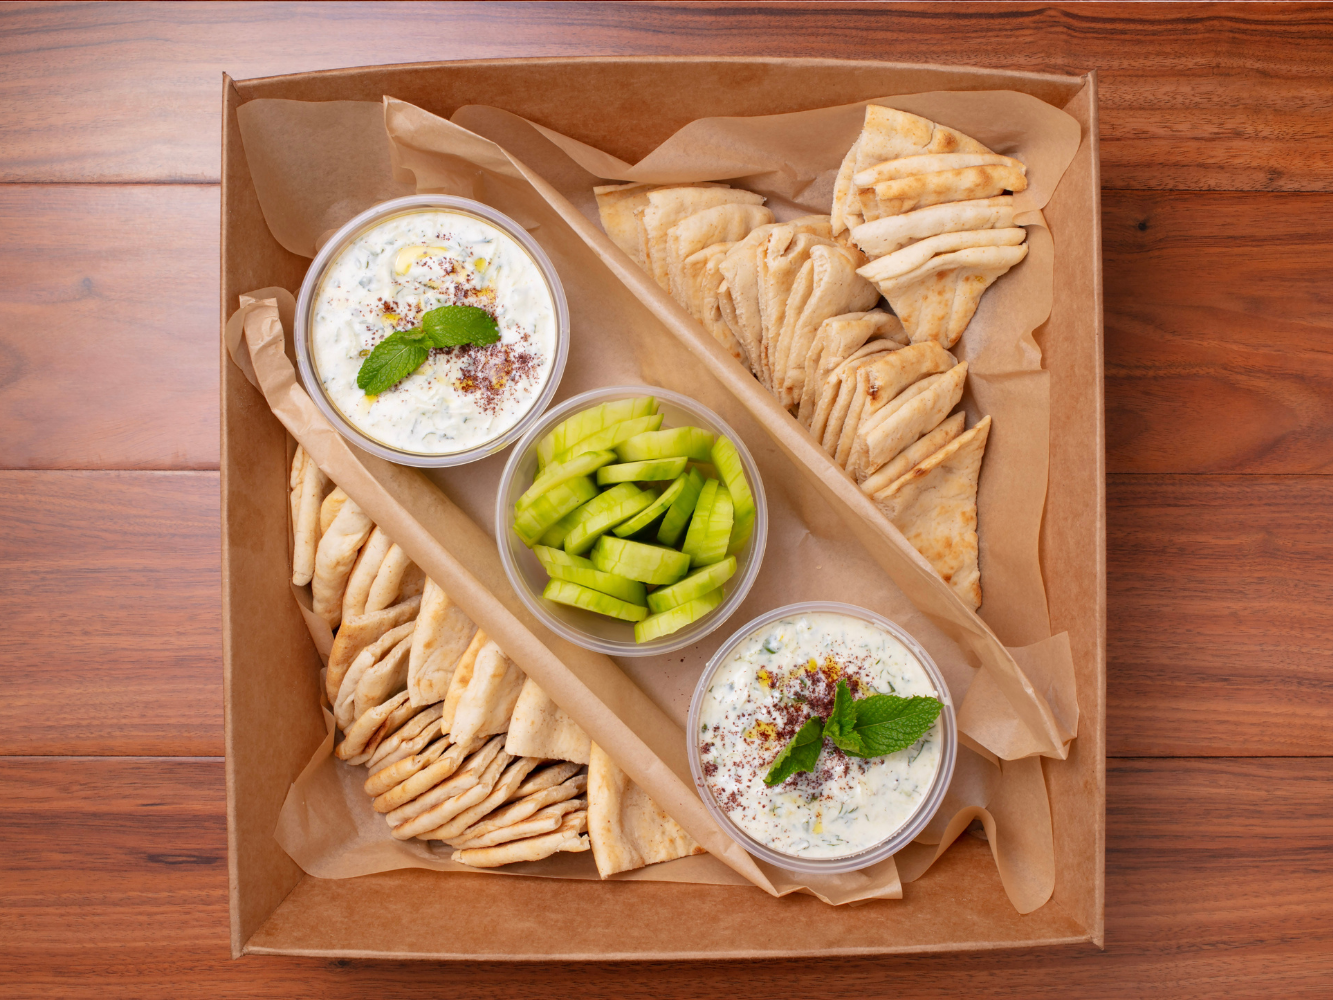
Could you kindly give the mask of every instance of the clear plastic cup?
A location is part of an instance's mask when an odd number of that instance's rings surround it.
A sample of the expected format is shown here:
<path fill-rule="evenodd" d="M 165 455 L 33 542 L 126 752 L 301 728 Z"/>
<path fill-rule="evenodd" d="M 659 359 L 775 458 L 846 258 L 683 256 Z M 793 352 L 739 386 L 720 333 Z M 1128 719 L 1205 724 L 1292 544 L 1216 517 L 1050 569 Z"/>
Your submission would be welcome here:
<path fill-rule="evenodd" d="M 585 648 L 617 656 L 651 656 L 675 651 L 701 640 L 728 619 L 741 604 L 758 575 L 765 547 L 768 522 L 765 495 L 756 463 L 740 437 L 716 414 L 688 397 L 655 387 L 642 385 L 603 388 L 578 395 L 546 413 L 539 422 L 530 427 L 506 462 L 497 496 L 495 523 L 500 556 L 509 581 L 526 607 L 556 634 Z M 678 631 L 641 644 L 634 641 L 633 624 L 545 599 L 541 595 L 550 577 L 513 529 L 515 503 L 533 481 L 537 466 L 536 446 L 546 434 L 569 415 L 605 402 L 648 395 L 656 397 L 664 428 L 694 425 L 731 440 L 739 454 L 756 507 L 752 536 L 737 557 L 737 572 L 724 584 L 725 600 L 715 610 Z"/>
<path fill-rule="evenodd" d="M 568 353 L 569 323 L 567 300 L 556 270 L 543 250 L 519 224 L 502 213 L 479 202 L 460 197 L 426 194 L 389 200 L 364 211 L 340 228 L 323 246 L 308 269 L 297 300 L 294 337 L 300 378 L 316 406 L 345 437 L 367 452 L 394 463 L 425 468 L 440 468 L 467 464 L 495 454 L 519 438 L 539 418 L 552 399 L 562 377 Z M 369 436 L 348 419 L 326 393 L 316 371 L 311 346 L 313 307 L 328 266 L 361 235 L 388 219 L 427 211 L 441 211 L 473 217 L 505 233 L 529 255 L 547 283 L 555 313 L 556 331 L 555 357 L 546 382 L 525 413 L 512 427 L 483 442 L 451 453 L 428 453 L 403 450 Z"/>
<path fill-rule="evenodd" d="M 948 688 L 937 666 L 918 642 L 897 624 L 867 609 L 836 602 L 805 602 L 778 608 L 746 624 L 724 642 L 707 664 L 692 696 L 686 732 L 689 763 L 695 784 L 707 810 L 736 843 L 758 858 L 787 871 L 808 874 L 839 874 L 863 869 L 886 859 L 916 839 L 937 811 L 951 782 L 957 754 L 957 721 Z M 781 852 L 755 839 L 731 819 L 716 801 L 704 778 L 696 735 L 699 731 L 701 704 L 718 668 L 741 642 L 760 629 L 783 618 L 808 613 L 828 613 L 846 615 L 870 623 L 898 639 L 919 661 L 935 688 L 943 709 L 939 717 L 943 738 L 940 762 L 929 791 L 906 822 L 899 829 L 887 833 L 884 840 L 851 855 L 834 858 L 806 858 Z"/>

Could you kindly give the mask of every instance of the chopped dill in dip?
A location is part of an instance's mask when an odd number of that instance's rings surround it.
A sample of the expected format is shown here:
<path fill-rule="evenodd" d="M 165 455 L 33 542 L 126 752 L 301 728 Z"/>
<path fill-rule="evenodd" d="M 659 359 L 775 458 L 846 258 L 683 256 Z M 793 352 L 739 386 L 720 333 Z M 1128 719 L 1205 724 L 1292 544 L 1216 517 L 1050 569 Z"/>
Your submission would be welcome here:
<path fill-rule="evenodd" d="M 389 447 L 416 454 L 445 455 L 471 450 L 504 434 L 532 408 L 551 375 L 557 348 L 556 312 L 552 294 L 537 264 L 511 236 L 480 218 L 445 210 L 423 210 L 386 219 L 358 236 L 327 266 L 313 306 L 310 344 L 315 371 L 330 402 L 363 434 Z M 475 306 L 495 318 L 500 336 L 497 343 L 432 349 L 421 367 L 379 395 L 369 396 L 357 385 L 357 374 L 372 349 L 393 332 L 414 329 L 429 310 L 448 305 Z"/>
<path fill-rule="evenodd" d="M 873 758 L 851 757 L 826 740 L 814 772 L 798 772 L 771 788 L 763 780 L 782 748 L 811 716 L 830 717 L 838 681 L 845 681 L 857 699 L 876 694 L 938 697 L 940 693 L 915 655 L 898 638 L 859 618 L 830 612 L 792 615 L 763 626 L 742 641 L 718 667 L 700 705 L 698 747 L 704 778 L 717 804 L 745 833 L 776 851 L 803 858 L 838 858 L 862 852 L 888 839 L 910 820 L 929 792 L 941 762 L 942 725 L 939 720 L 910 748 Z"/>

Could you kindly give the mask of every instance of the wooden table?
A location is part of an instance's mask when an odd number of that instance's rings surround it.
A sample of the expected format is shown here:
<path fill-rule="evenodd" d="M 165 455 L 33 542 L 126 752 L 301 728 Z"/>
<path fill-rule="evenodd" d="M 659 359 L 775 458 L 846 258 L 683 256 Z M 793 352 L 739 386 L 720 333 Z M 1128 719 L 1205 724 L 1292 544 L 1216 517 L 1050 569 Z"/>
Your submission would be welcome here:
<path fill-rule="evenodd" d="M 499 5 L 7 5 L 0 9 L 0 350 L 0 680 L 0 993 L 6 996 L 353 996 L 425 988 L 440 996 L 752 996 L 820 994 L 1038 997 L 1333 995 L 1333 493 L 1333 80 L 1333 7 L 1322 5 L 645 6 L 576 3 Z M 244 77 L 374 63 L 590 53 L 768 54 L 864 57 L 1101 74 L 1109 494 L 1109 730 L 1106 948 L 759 965 L 493 966 L 228 958 L 219 633 L 217 310 L 220 71 Z"/>

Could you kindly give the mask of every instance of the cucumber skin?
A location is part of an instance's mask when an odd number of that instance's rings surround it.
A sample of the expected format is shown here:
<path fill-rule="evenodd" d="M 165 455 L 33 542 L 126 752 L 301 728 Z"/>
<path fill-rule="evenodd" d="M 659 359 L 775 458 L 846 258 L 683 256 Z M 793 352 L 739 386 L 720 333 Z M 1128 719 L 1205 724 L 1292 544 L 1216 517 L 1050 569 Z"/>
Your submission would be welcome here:
<path fill-rule="evenodd" d="M 551 579 L 541 595 L 549 600 L 627 621 L 638 622 L 647 617 L 647 609 L 563 580 Z"/>
<path fill-rule="evenodd" d="M 608 450 L 584 453 L 564 463 L 551 466 L 536 477 L 532 485 L 518 500 L 515 505 L 515 513 L 520 513 L 535 502 L 538 497 L 547 493 L 563 482 L 582 476 L 588 475 L 615 460 L 615 453 Z"/>
<path fill-rule="evenodd" d="M 702 428 L 687 425 L 668 429 L 645 432 L 629 438 L 614 446 L 621 461 L 625 463 L 648 460 L 658 460 L 676 457 L 685 457 L 689 460 L 709 462 L 715 436 Z"/>
<path fill-rule="evenodd" d="M 705 482 L 695 507 L 681 550 L 685 554 L 689 556 L 692 564 L 703 546 L 711 519 L 711 511 L 716 499 L 717 493 L 721 485 L 719 481 L 710 479 Z"/>
<path fill-rule="evenodd" d="M 645 416 L 616 422 L 591 435 L 576 442 L 568 448 L 554 456 L 553 463 L 557 464 L 589 451 L 614 450 L 625 441 L 641 434 L 658 430 L 663 419 L 663 414 L 650 414 Z"/>
<path fill-rule="evenodd" d="M 622 500 L 587 519 L 573 528 L 565 538 L 565 551 L 571 555 L 581 555 L 594 545 L 598 537 L 616 525 L 636 515 L 657 499 L 655 490 L 640 490 L 632 497 Z M 602 527 L 581 535 L 582 528 L 594 521 L 605 522 Z M 613 491 L 608 491 L 599 496 L 606 496 Z M 596 503 L 598 498 L 594 498 L 589 504 Z"/>
<path fill-rule="evenodd" d="M 755 519 L 755 504 L 738 451 L 734 443 L 725 437 L 718 437 L 713 445 L 713 462 L 732 496 L 734 507 L 733 527 L 726 552 L 731 555 L 738 554 L 748 541 L 752 532 Z"/>
<path fill-rule="evenodd" d="M 721 561 L 702 568 L 670 586 L 661 588 L 647 595 L 647 602 L 650 612 L 658 614 L 703 596 L 720 587 L 736 573 L 737 563 L 734 557 L 727 557 Z M 701 593 L 685 599 L 678 599 L 679 595 L 688 593 L 702 583 L 711 584 Z"/>
<path fill-rule="evenodd" d="M 722 604 L 725 595 L 720 587 L 700 598 L 690 601 L 657 615 L 653 615 L 636 623 L 635 628 L 635 639 L 638 644 L 671 634 L 699 620 Z"/>
<path fill-rule="evenodd" d="M 552 564 L 548 569 L 548 574 L 551 578 L 570 582 L 637 606 L 647 607 L 645 584 L 614 574 L 602 572 L 592 567 L 585 568 L 578 566 L 562 564 Z"/>
<path fill-rule="evenodd" d="M 568 480 L 538 497 L 515 517 L 514 529 L 526 546 L 532 547 L 560 519 L 597 495 L 596 486 L 588 476 Z"/>
<path fill-rule="evenodd" d="M 687 527 L 705 481 L 696 470 L 690 469 L 685 473 L 686 481 L 685 487 L 668 510 L 657 535 L 657 542 L 674 547 Z"/>
<path fill-rule="evenodd" d="M 644 529 L 667 510 L 684 488 L 686 478 L 682 473 L 658 498 L 654 503 L 630 519 L 612 529 L 614 535 L 621 538 L 627 538 Z"/>
<path fill-rule="evenodd" d="M 599 486 L 625 482 L 653 482 L 673 480 L 684 472 L 687 461 L 683 456 L 673 458 L 649 460 L 638 462 L 602 465 L 597 471 L 597 482 Z"/>
<path fill-rule="evenodd" d="M 726 558 L 726 550 L 732 527 L 734 506 L 731 496 L 723 485 L 719 485 L 713 504 L 709 511 L 708 522 L 696 552 L 691 553 L 691 567 L 696 568 L 715 564 Z"/>
<path fill-rule="evenodd" d="M 568 451 L 580 441 L 612 424 L 657 412 L 656 400 L 652 395 L 611 401 L 595 405 L 572 415 L 560 423 L 539 442 L 537 450 L 539 469 L 549 465 L 557 453 Z M 580 432 L 570 441 L 569 436 L 577 427 Z M 584 423 L 595 424 L 590 431 L 585 428 Z"/>
<path fill-rule="evenodd" d="M 602 508 L 590 506 L 596 504 L 613 504 L 627 498 L 637 495 L 638 489 L 630 484 L 624 484 L 627 488 L 616 487 L 595 496 L 581 506 L 577 507 L 550 528 L 539 540 L 539 544 L 557 548 L 563 547 L 566 539 L 572 530 Z M 621 490 L 619 494 L 606 500 L 602 499 L 615 490 Z"/>
<path fill-rule="evenodd" d="M 595 567 L 602 571 L 638 580 L 644 583 L 662 586 L 673 584 L 688 573 L 689 559 L 678 551 L 659 546 L 625 540 L 604 535 L 599 538 L 594 546 L 591 557 Z"/>

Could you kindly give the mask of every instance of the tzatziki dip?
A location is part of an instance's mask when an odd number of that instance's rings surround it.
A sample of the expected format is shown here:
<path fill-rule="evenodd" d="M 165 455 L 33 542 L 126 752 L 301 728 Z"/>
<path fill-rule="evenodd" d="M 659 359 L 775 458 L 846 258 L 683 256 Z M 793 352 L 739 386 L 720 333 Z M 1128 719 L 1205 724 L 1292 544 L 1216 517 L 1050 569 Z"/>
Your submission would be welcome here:
<path fill-rule="evenodd" d="M 845 681 L 856 699 L 878 694 L 940 697 L 919 659 L 899 639 L 868 621 L 839 613 L 798 613 L 763 625 L 741 641 L 718 665 L 700 703 L 697 748 L 704 779 L 718 807 L 748 836 L 777 852 L 801 858 L 836 859 L 859 853 L 886 841 L 910 820 L 930 791 L 941 762 L 942 725 L 939 718 L 914 746 L 875 758 L 851 757 L 826 741 L 813 772 L 798 772 L 771 788 L 763 780 L 782 749 L 812 716 L 830 717 L 839 680 Z"/>
<path fill-rule="evenodd" d="M 370 438 L 390 448 L 421 455 L 448 455 L 472 450 L 506 433 L 533 407 L 551 376 L 557 353 L 557 317 L 553 295 L 538 265 L 522 246 L 496 226 L 472 215 L 441 209 L 427 209 L 391 217 L 362 232 L 333 258 L 324 272 L 311 308 L 310 345 L 314 370 L 326 396 L 348 422 Z M 379 395 L 368 395 L 357 385 L 358 372 L 373 348 L 389 335 L 418 327 L 425 312 L 449 304 L 481 308 L 497 322 L 498 342 L 432 349 L 422 366 Z"/>

